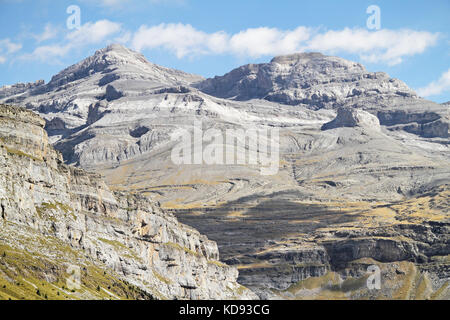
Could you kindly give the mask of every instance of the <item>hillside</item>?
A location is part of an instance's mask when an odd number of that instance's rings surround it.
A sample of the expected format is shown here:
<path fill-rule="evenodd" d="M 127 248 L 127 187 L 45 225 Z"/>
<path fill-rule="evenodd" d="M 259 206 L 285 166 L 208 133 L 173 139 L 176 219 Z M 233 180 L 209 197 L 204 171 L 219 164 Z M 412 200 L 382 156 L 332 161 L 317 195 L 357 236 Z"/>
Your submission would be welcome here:
<path fill-rule="evenodd" d="M 267 63 L 244 65 L 222 76 L 208 79 L 152 64 L 139 54 L 119 45 L 112 45 L 55 75 L 49 83 L 38 82 L 0 88 L 1 101 L 17 104 L 39 113 L 44 119 L 50 142 L 62 155 L 65 163 L 102 174 L 109 189 L 151 199 L 182 222 L 195 228 L 217 243 L 222 260 L 240 269 L 238 281 L 264 297 L 300 298 L 307 295 L 303 290 L 297 295 L 285 290 L 309 287 L 303 281 L 322 283 L 332 274 L 338 284 L 346 285 L 354 280 L 361 286 L 368 261 L 379 263 L 389 279 L 406 280 L 409 294 L 403 298 L 415 298 L 415 290 L 426 273 L 426 297 L 446 297 L 449 278 L 449 220 L 448 187 L 450 183 L 450 166 L 449 105 L 436 103 L 421 98 L 401 80 L 392 78 L 384 72 L 371 72 L 359 63 L 317 53 L 302 53 L 276 57 Z M 246 129 L 279 130 L 279 154 L 273 174 L 261 175 L 262 162 L 177 164 L 172 161 L 172 152 L 179 142 L 172 139 L 173 134 L 181 133 L 192 138 L 183 142 L 195 159 L 211 146 L 221 148 L 225 157 L 234 140 L 213 141 L 195 135 L 195 123 L 201 123 L 203 132 L 212 129 L 223 134 L 231 130 L 234 138 L 244 140 Z M 397 297 L 396 285 L 392 284 L 377 297 Z M 367 292 L 349 292 L 340 297 L 348 298 L 369 297 Z M 265 152 L 259 146 L 256 152 L 259 158 Z M 417 278 L 400 277 L 404 272 Z"/>
<path fill-rule="evenodd" d="M 45 121 L 31 111 L 6 105 L 0 105 L 0 192 L 1 212 L 0 247 L 0 297 L 18 299 L 60 298 L 67 299 L 224 299 L 254 297 L 252 293 L 237 283 L 238 270 L 220 263 L 216 244 L 186 225 L 180 224 L 174 216 L 161 210 L 158 204 L 138 195 L 112 192 L 98 175 L 63 164 L 61 155 L 50 146 L 44 129 Z M 81 272 L 79 287 L 70 291 L 66 282 L 75 267 Z"/>

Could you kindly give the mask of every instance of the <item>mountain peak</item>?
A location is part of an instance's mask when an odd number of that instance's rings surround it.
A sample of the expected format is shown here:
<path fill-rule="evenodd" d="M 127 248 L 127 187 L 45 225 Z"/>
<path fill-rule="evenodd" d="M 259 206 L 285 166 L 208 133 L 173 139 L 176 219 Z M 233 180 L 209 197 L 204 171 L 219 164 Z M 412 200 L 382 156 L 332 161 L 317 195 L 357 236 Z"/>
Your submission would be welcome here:
<path fill-rule="evenodd" d="M 342 69 L 350 73 L 361 72 L 368 72 L 362 64 L 348 60 L 338 57 L 325 55 L 319 52 L 303 52 L 301 53 L 297 53 L 286 55 L 278 56 L 273 58 L 270 62 L 270 64 L 278 64 L 291 66 L 301 65 L 306 66 L 307 69 L 319 71 L 320 73 L 329 72 L 329 68 L 338 69 Z"/>
<path fill-rule="evenodd" d="M 109 60 L 111 64 L 138 64 L 142 63 L 147 64 L 151 63 L 141 54 L 126 47 L 122 45 L 117 43 L 113 43 L 104 48 L 97 51 L 95 53 L 93 56 L 101 59 L 105 59 L 110 58 Z"/>
<path fill-rule="evenodd" d="M 112 43 L 103 49 L 103 50 L 110 51 L 133 51 L 118 43 Z"/>
<path fill-rule="evenodd" d="M 271 63 L 278 63 L 282 64 L 291 62 L 295 62 L 301 60 L 309 60 L 317 58 L 322 59 L 326 57 L 325 55 L 319 52 L 300 52 L 302 53 L 297 53 L 285 55 L 282 55 L 274 57 L 271 61 Z"/>
<path fill-rule="evenodd" d="M 399 80 L 390 78 L 385 72 L 369 72 L 362 64 L 333 56 L 329 56 L 316 52 L 305 52 L 274 57 L 269 63 L 246 65 L 233 70 L 223 76 L 208 79 L 197 85 L 199 89 L 208 94 L 222 98 L 239 100 L 262 99 L 292 105 L 304 104 L 316 109 L 320 108 L 337 107 L 349 99 L 371 95 L 374 92 L 391 96 L 415 96 L 415 93 Z"/>
<path fill-rule="evenodd" d="M 48 85 L 53 88 L 65 84 L 69 82 L 83 78 L 97 72 L 105 71 L 107 69 L 111 69 L 112 66 L 117 67 L 127 65 L 135 65 L 139 68 L 142 68 L 150 64 L 142 54 L 133 51 L 119 44 L 111 44 L 105 48 L 98 50 L 91 56 L 63 70 L 54 76 L 52 78 Z"/>
<path fill-rule="evenodd" d="M 188 74 L 184 72 L 156 65 L 150 62 L 140 53 L 127 48 L 121 44 L 113 43 L 102 49 L 98 50 L 92 55 L 77 63 L 63 70 L 53 77 L 49 83 L 50 90 L 70 82 L 89 77 L 96 73 L 100 73 L 109 80 L 116 80 L 120 78 L 127 79 L 151 79 L 155 83 L 175 85 L 176 84 L 184 84 L 203 80 L 203 78 L 198 76 Z"/>

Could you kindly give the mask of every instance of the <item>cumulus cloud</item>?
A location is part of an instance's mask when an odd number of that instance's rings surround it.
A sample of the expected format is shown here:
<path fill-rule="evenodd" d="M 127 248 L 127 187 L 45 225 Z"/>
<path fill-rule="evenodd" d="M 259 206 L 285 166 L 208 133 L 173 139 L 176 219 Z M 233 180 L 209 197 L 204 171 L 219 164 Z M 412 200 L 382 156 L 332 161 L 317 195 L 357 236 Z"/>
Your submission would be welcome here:
<path fill-rule="evenodd" d="M 307 45 L 307 49 L 333 53 L 345 52 L 348 53 L 359 54 L 363 60 L 370 62 L 384 62 L 393 65 L 400 63 L 405 56 L 410 56 L 424 52 L 427 48 L 434 45 L 438 39 L 438 34 L 422 31 L 416 31 L 407 29 L 399 30 L 393 30 L 383 29 L 375 32 L 364 29 L 354 29 L 344 28 L 346 29 L 335 31 L 331 30 L 324 33 L 315 35 Z"/>
<path fill-rule="evenodd" d="M 195 29 L 192 25 L 176 24 L 162 24 L 150 27 L 145 26 L 141 26 L 138 31 L 134 34 L 132 41 L 132 46 L 137 50 L 162 48 L 175 53 L 179 59 L 189 54 L 215 54 L 224 52 L 227 48 L 228 38 L 229 36 L 223 32 L 218 32 L 209 34 Z"/>
<path fill-rule="evenodd" d="M 52 61 L 55 58 L 61 58 L 67 55 L 70 51 L 79 49 L 85 46 L 100 43 L 108 39 L 112 36 L 118 34 L 121 30 L 121 25 L 118 23 L 112 22 L 108 20 L 100 20 L 94 23 L 90 22 L 83 25 L 77 30 L 72 31 L 67 34 L 63 42 L 47 45 L 39 46 L 30 54 L 25 54 L 20 57 L 21 59 L 30 60 Z"/>
<path fill-rule="evenodd" d="M 178 58 L 182 58 L 188 55 L 197 55 L 230 53 L 235 55 L 257 57 L 265 55 L 270 55 L 288 53 L 300 50 L 300 43 L 309 38 L 309 29 L 304 27 L 300 27 L 292 31 L 284 31 L 274 28 L 269 28 L 265 27 L 248 29 L 233 35 L 230 35 L 222 31 L 211 33 L 207 33 L 198 30 L 188 24 L 165 24 L 163 23 L 156 26 L 141 26 L 138 31 L 134 34 L 132 41 L 133 48 L 137 50 L 162 48 L 174 53 Z"/>
<path fill-rule="evenodd" d="M 50 45 L 40 46 L 35 49 L 32 54 L 26 54 L 21 57 L 23 59 L 39 60 L 44 61 L 48 61 L 54 58 L 59 58 L 63 57 L 72 49 L 72 45 L 70 44 L 60 45 L 61 44 L 56 44 L 54 45 Z"/>
<path fill-rule="evenodd" d="M 299 27 L 294 30 L 289 30 L 285 31 L 274 28 L 260 27 L 262 28 L 253 28 L 245 30 L 233 35 L 230 39 L 228 46 L 231 52 L 237 55 L 256 57 L 268 55 L 277 55 L 291 53 L 302 50 L 302 44 L 311 37 L 311 29 L 304 27 Z"/>
<path fill-rule="evenodd" d="M 447 70 L 447 71 L 443 73 L 439 79 L 430 83 L 426 86 L 417 90 L 417 92 L 420 96 L 427 97 L 431 96 L 438 95 L 445 92 L 450 92 L 450 69 Z"/>
<path fill-rule="evenodd" d="M 81 44 L 83 45 L 97 43 L 102 41 L 109 36 L 116 33 L 121 30 L 121 25 L 118 23 L 112 22 L 108 20 L 100 20 L 94 23 L 89 22 L 81 26 L 79 29 L 72 32 L 67 35 L 66 38 L 67 39 L 75 44 Z"/>
<path fill-rule="evenodd" d="M 331 54 L 348 53 L 359 55 L 362 60 L 370 62 L 380 62 L 394 65 L 402 62 L 405 57 L 421 53 L 436 43 L 439 35 L 435 33 L 405 29 L 399 30 L 385 30 L 371 31 L 364 29 L 349 29 L 323 31 L 301 26 L 293 30 L 283 30 L 265 27 L 247 29 L 234 34 L 229 34 L 223 31 L 208 33 L 196 29 L 188 24 L 162 24 L 154 26 L 141 26 L 132 39 L 132 45 L 136 50 L 162 48 L 175 54 L 179 59 L 188 55 L 225 54 L 254 57 L 270 56 L 305 51 L 318 51 Z"/>

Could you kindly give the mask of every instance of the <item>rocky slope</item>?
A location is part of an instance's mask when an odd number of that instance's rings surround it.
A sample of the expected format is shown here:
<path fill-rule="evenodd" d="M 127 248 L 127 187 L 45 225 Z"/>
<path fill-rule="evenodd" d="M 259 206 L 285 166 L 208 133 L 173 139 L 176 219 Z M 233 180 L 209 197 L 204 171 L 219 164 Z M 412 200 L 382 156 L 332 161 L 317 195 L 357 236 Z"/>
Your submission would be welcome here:
<path fill-rule="evenodd" d="M 6 288 L 23 278 L 23 282 L 30 283 L 29 278 L 46 283 L 46 287 L 55 286 L 63 294 L 60 278 L 69 265 L 77 265 L 87 273 L 80 278 L 84 284 L 93 279 L 95 274 L 101 272 L 114 274 L 116 279 L 105 292 L 96 291 L 94 284 L 85 284 L 82 290 L 73 296 L 80 298 L 106 296 L 110 298 L 128 297 L 167 299 L 210 299 L 253 298 L 252 293 L 235 282 L 238 274 L 236 269 L 220 263 L 217 245 L 193 229 L 178 222 L 175 217 L 162 211 L 158 205 L 138 195 L 111 192 L 98 175 L 63 164 L 61 155 L 48 144 L 47 135 L 43 128 L 46 122 L 33 113 L 24 109 L 0 105 L 0 182 L 1 221 L 0 242 L 5 254 L 0 259 L 0 277 L 3 283 L 9 282 Z M 7 258 L 38 251 L 41 263 L 33 268 L 34 260 L 24 269 L 17 269 L 18 260 L 12 261 Z M 18 298 L 17 291 L 0 290 L 0 295 Z M 73 254 L 72 261 L 66 261 L 68 249 Z M 123 291 L 128 286 L 122 283 L 128 283 L 135 290 Z M 97 277 L 98 284 L 106 280 Z M 53 243 L 48 248 L 44 243 Z M 34 271 L 31 275 L 25 269 Z"/>
<path fill-rule="evenodd" d="M 315 108 L 334 107 L 342 104 L 351 97 L 376 95 L 405 96 L 415 97 L 415 93 L 402 82 L 396 79 L 391 79 L 387 74 L 380 72 L 375 73 L 369 72 L 360 64 L 336 57 L 330 57 L 317 53 L 302 53 L 276 57 L 268 63 L 244 65 L 222 76 L 217 76 L 202 82 L 197 85 L 201 90 L 211 95 L 239 100 L 264 99 L 292 105 L 305 104 L 310 105 Z"/>
<path fill-rule="evenodd" d="M 448 208 L 450 191 L 448 185 L 433 190 L 419 197 L 393 204 L 380 204 L 376 205 L 367 203 L 337 204 L 322 204 L 308 210 L 307 206 L 314 207 L 311 203 L 298 203 L 298 210 L 303 210 L 304 219 L 311 218 L 315 220 L 307 226 L 303 221 L 290 220 L 297 228 L 292 227 L 290 236 L 269 244 L 251 254 L 244 253 L 231 259 L 227 263 L 240 265 L 240 281 L 247 284 L 264 297 L 311 298 L 321 294 L 322 290 L 334 292 L 334 297 L 345 298 L 401 298 L 416 298 L 406 294 L 417 289 L 418 283 L 410 282 L 409 276 L 417 278 L 426 277 L 421 299 L 426 299 L 438 295 L 440 299 L 450 299 L 450 269 L 448 263 L 450 248 Z M 382 287 L 379 291 L 367 290 L 366 281 L 368 276 L 367 267 L 375 265 L 382 269 Z M 314 291 L 296 292 L 309 277 L 328 278 L 333 274 L 332 285 L 316 286 Z M 268 295 L 267 287 L 273 288 L 272 292 Z M 329 215 L 340 215 L 333 220 Z M 336 210 L 337 206 L 344 207 Z"/>
<path fill-rule="evenodd" d="M 380 264 L 388 277 L 404 280 L 411 293 L 399 296 L 413 298 L 424 268 L 430 265 L 426 291 L 445 296 L 448 273 L 448 231 L 448 202 L 442 201 L 450 182 L 449 108 L 420 98 L 400 80 L 393 79 L 384 73 L 367 71 L 362 65 L 339 58 L 313 53 L 276 57 L 270 63 L 244 66 L 224 76 L 206 80 L 149 63 L 140 55 L 118 45 L 113 45 L 64 70 L 49 83 L 38 87 L 9 93 L 3 88 L 3 101 L 13 102 L 39 112 L 46 121 L 45 127 L 55 148 L 61 151 L 67 163 L 103 173 L 112 189 L 154 198 L 182 222 L 192 226 L 218 243 L 222 259 L 241 268 L 239 282 L 250 286 L 264 297 L 272 296 L 274 290 L 284 298 L 300 298 L 311 285 L 306 278 L 313 277 L 321 284 L 332 274 L 345 288 L 353 276 L 363 280 L 362 269 L 370 258 Z M 204 130 L 212 128 L 224 132 L 229 129 L 278 129 L 280 134 L 278 172 L 269 176 L 260 175 L 260 165 L 216 164 L 177 165 L 171 161 L 171 152 L 176 142 L 169 137 L 178 130 L 185 129 L 192 134 L 194 121 L 201 122 Z M 395 209 L 385 211 L 378 206 L 392 207 L 403 204 L 407 208 L 400 211 L 423 217 L 408 230 Z M 436 245 L 416 236 L 425 230 L 416 227 L 421 223 L 432 231 L 425 231 Z M 368 297 L 365 292 L 347 293 L 339 297 Z M 396 285 L 392 284 L 382 297 L 394 297 Z M 402 274 L 406 270 L 418 277 L 415 282 Z M 342 251 L 347 258 L 342 263 L 335 259 Z M 435 215 L 439 216 L 439 227 L 434 224 Z M 293 287 L 299 295 L 285 291 Z M 393 265 L 400 262 L 398 272 Z M 321 297 L 315 286 L 313 292 Z M 231 146 L 224 140 L 224 148 Z"/>
<path fill-rule="evenodd" d="M 158 88 L 169 86 L 183 85 L 202 80 L 200 76 L 191 75 L 180 71 L 166 68 L 150 63 L 141 55 L 122 46 L 114 44 L 96 52 L 93 56 L 63 70 L 54 76 L 49 83 L 45 84 L 42 80 L 32 84 L 20 84 L 2 87 L 0 91 L 0 96 L 7 103 L 21 104 L 32 110 L 39 112 L 46 120 L 61 119 L 61 125 L 53 124 L 53 128 L 66 129 L 72 129 L 95 121 L 105 109 L 105 105 L 95 105 L 100 101 L 110 102 L 119 98 L 123 95 L 125 89 L 128 96 L 141 96 L 148 91 L 152 92 Z"/>
<path fill-rule="evenodd" d="M 331 57 L 316 53 L 302 53 L 277 57 L 269 63 L 257 64 L 251 64 L 240 67 L 222 76 L 208 79 L 195 85 L 204 92 L 217 97 L 239 100 L 261 99 L 291 105 L 303 105 L 312 109 L 331 108 L 336 109 L 343 106 L 349 106 L 363 110 L 369 111 L 378 117 L 382 125 L 391 126 L 400 125 L 405 131 L 428 137 L 449 137 L 449 114 L 447 108 L 420 98 L 400 80 L 391 78 L 384 72 L 369 72 L 360 64 L 337 57 Z"/>

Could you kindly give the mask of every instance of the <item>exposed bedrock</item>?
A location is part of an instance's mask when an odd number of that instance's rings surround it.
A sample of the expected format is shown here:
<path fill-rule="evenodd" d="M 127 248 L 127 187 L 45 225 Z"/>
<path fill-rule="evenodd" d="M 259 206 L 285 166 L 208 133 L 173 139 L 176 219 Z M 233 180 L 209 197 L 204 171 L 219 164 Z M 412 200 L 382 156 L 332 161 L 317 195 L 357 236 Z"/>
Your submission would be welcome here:
<path fill-rule="evenodd" d="M 63 164 L 61 155 L 48 144 L 47 135 L 43 128 L 45 121 L 33 112 L 20 108 L 0 105 L 0 204 L 1 240 L 22 249 L 25 244 L 8 237 L 16 227 L 25 232 L 29 228 L 44 238 L 54 238 L 62 241 L 93 263 L 99 263 L 119 274 L 121 278 L 147 292 L 149 296 L 159 299 L 212 299 L 255 298 L 254 294 L 237 283 L 238 270 L 220 262 L 217 244 L 194 229 L 178 222 L 174 216 L 162 210 L 158 204 L 147 197 L 120 192 L 113 193 L 102 180 L 99 174 L 89 173 L 81 169 Z M 57 262 L 54 257 L 48 256 L 52 261 Z"/>

